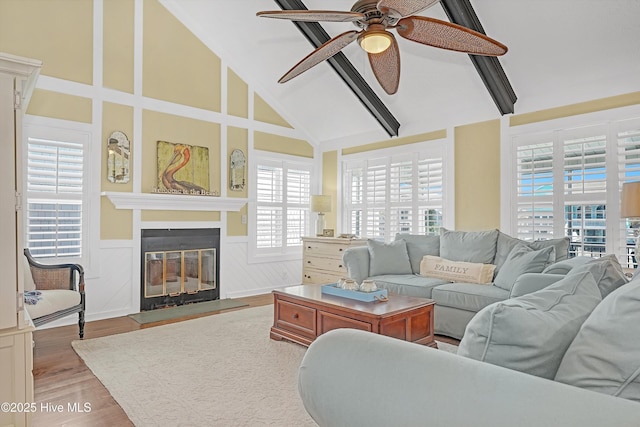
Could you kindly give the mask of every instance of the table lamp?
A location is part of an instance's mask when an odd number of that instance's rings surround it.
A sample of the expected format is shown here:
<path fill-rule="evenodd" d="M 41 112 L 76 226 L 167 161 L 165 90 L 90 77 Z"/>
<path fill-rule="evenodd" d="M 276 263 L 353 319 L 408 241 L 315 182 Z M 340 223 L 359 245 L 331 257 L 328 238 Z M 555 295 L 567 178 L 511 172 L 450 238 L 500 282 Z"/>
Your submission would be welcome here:
<path fill-rule="evenodd" d="M 626 218 L 632 218 L 640 221 L 640 181 L 636 182 L 623 183 L 621 202 L 621 217 Z M 636 238 L 636 245 L 634 255 L 636 259 L 636 263 L 640 262 L 640 240 L 637 227 L 635 229 L 634 235 Z"/>
<path fill-rule="evenodd" d="M 316 236 L 322 236 L 325 225 L 324 212 L 331 212 L 331 196 L 321 195 L 311 195 L 311 211 L 318 213 L 316 224 Z"/>

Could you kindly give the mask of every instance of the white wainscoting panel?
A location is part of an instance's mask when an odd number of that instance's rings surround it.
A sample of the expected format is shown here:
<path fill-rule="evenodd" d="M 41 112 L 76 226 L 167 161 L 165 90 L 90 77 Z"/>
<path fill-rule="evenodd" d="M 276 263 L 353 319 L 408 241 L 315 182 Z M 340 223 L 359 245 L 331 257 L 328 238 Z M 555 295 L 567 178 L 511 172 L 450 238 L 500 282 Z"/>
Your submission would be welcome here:
<path fill-rule="evenodd" d="M 235 298 L 266 293 L 274 289 L 286 286 L 301 284 L 302 279 L 302 259 L 298 260 L 264 263 L 247 264 L 247 252 L 248 244 L 244 242 L 227 242 L 221 250 L 221 266 L 220 270 L 221 298 Z"/>

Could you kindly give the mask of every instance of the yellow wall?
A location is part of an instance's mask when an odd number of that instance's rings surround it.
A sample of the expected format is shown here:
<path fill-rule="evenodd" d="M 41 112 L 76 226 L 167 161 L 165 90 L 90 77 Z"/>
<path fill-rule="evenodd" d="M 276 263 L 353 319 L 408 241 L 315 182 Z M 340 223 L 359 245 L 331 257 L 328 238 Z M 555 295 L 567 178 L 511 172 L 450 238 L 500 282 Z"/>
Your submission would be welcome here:
<path fill-rule="evenodd" d="M 35 89 L 27 110 L 27 114 L 79 122 L 86 123 L 92 123 L 92 99 L 40 89 Z"/>
<path fill-rule="evenodd" d="M 103 62 L 103 86 L 129 93 L 133 93 L 134 86 L 134 0 L 110 0 L 103 3 L 104 9 L 103 25 L 104 29 Z"/>
<path fill-rule="evenodd" d="M 19 0 L 0 0 L 0 51 L 20 56 L 41 60 L 43 64 L 41 75 L 49 76 L 91 85 L 93 78 L 93 1 L 63 0 L 35 1 Z"/>
<path fill-rule="evenodd" d="M 248 133 L 247 129 L 232 127 L 227 128 L 227 162 L 228 174 L 230 174 L 229 159 L 234 149 L 240 149 L 247 157 L 248 149 Z M 247 224 L 242 224 L 242 216 L 247 216 L 247 206 L 246 203 L 239 212 L 227 212 L 227 234 L 230 236 L 246 236 L 248 232 Z M 248 198 L 248 185 L 247 185 L 240 191 L 235 191 L 227 190 L 229 197 Z M 244 173 L 246 183 L 248 179 L 249 163 L 247 158 Z M 229 178 L 226 183 L 230 183 Z"/>
<path fill-rule="evenodd" d="M 325 214 L 326 228 L 334 230 L 335 235 L 340 234 L 341 230 L 338 230 L 337 223 L 338 225 L 337 213 L 340 202 L 337 197 L 338 197 L 338 151 L 329 151 L 323 153 L 322 160 L 322 194 L 331 196 L 331 204 L 332 208 L 331 212 Z"/>
<path fill-rule="evenodd" d="M 342 155 L 346 155 L 381 149 L 388 148 L 415 143 L 447 138 L 446 130 L 441 130 L 398 138 L 386 140 L 354 147 L 346 148 L 342 150 Z"/>
<path fill-rule="evenodd" d="M 255 93 L 254 100 L 254 118 L 255 120 L 280 126 L 285 127 L 291 128 L 291 126 L 270 106 L 266 102 L 263 98 L 256 94 Z"/>
<path fill-rule="evenodd" d="M 156 0 L 144 0 L 144 13 L 143 38 L 144 42 L 143 59 L 143 94 L 149 97 L 219 112 L 221 103 L 220 59 L 213 53 Z"/>
<path fill-rule="evenodd" d="M 485 122 L 456 127 L 454 135 L 455 153 L 455 230 L 478 230 L 499 228 L 500 224 L 500 120 L 494 120 Z"/>
<path fill-rule="evenodd" d="M 249 108 L 248 103 L 249 99 L 248 94 L 249 91 L 248 86 L 239 76 L 230 69 L 227 70 L 227 113 L 230 115 L 246 118 L 248 118 L 248 114 Z"/>
<path fill-rule="evenodd" d="M 257 150 L 286 154 L 302 157 L 313 158 L 314 156 L 314 149 L 308 142 L 301 140 L 263 132 L 257 131 L 254 134 L 254 148 Z"/>
<path fill-rule="evenodd" d="M 139 143 L 132 140 L 133 132 L 133 107 L 104 102 L 103 108 L 101 144 L 99 148 L 102 153 L 101 172 L 101 187 L 103 191 L 118 191 L 131 192 L 133 188 L 133 167 L 134 163 L 133 154 L 133 144 Z M 130 178 L 128 183 L 112 183 L 107 178 L 107 143 L 109 136 L 113 131 L 122 131 L 129 139 L 132 152 L 130 156 Z M 101 210 L 100 233 L 101 239 L 118 239 L 129 240 L 133 238 L 133 216 L 131 210 L 116 209 L 110 201 L 103 197 L 101 201 Z"/>

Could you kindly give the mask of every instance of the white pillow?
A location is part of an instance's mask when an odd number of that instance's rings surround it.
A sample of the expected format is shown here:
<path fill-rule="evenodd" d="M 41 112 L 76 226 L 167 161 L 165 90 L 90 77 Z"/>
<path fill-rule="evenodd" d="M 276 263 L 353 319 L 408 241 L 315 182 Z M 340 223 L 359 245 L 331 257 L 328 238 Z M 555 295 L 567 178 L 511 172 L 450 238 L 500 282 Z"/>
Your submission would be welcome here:
<path fill-rule="evenodd" d="M 583 322 L 601 300 L 600 293 L 593 277 L 589 272 L 566 277 L 548 287 L 533 293 L 489 305 L 477 313 L 468 324 L 458 350 L 460 355 L 549 379 L 553 379 L 564 354 L 578 332 Z"/>
<path fill-rule="evenodd" d="M 492 283 L 495 267 L 495 265 L 490 264 L 474 263 L 448 260 L 440 257 L 425 255 L 420 264 L 420 275 L 428 277 L 438 278 L 454 282 L 486 284 Z"/>
<path fill-rule="evenodd" d="M 598 392 L 629 399 L 640 402 L 640 280 L 636 279 L 609 294 L 593 311 L 582 327 L 566 352 L 555 377 L 556 381 Z"/>

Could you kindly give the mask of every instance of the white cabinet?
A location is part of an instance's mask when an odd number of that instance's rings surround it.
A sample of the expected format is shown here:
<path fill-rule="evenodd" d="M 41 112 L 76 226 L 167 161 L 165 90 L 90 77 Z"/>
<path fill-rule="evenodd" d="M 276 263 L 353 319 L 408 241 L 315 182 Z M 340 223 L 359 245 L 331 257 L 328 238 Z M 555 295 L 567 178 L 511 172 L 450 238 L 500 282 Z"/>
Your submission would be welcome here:
<path fill-rule="evenodd" d="M 342 258 L 345 251 L 350 248 L 365 245 L 367 240 L 361 239 L 329 238 L 327 237 L 303 237 L 303 284 L 320 284 L 335 283 L 339 278 L 347 276 L 347 270 L 343 263 Z"/>
<path fill-rule="evenodd" d="M 23 234 L 21 212 L 22 173 L 21 160 L 21 135 L 22 117 L 41 66 L 42 62 L 0 53 L 0 145 L 2 152 L 0 159 L 0 234 L 0 269 L 2 276 L 0 283 L 0 372 L 2 380 L 0 384 L 0 402 L 20 404 L 33 402 L 32 349 L 32 336 L 33 326 L 29 319 L 23 304 L 22 249 L 22 238 Z M 17 406 L 15 412 L 0 411 L 0 425 L 24 426 L 29 424 L 30 414 Z"/>

